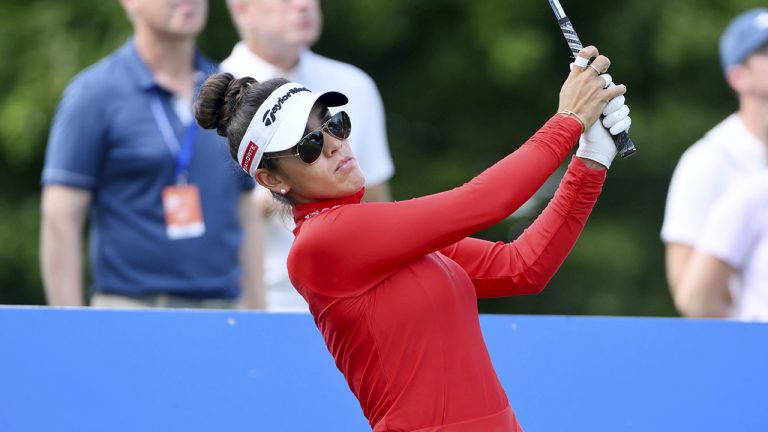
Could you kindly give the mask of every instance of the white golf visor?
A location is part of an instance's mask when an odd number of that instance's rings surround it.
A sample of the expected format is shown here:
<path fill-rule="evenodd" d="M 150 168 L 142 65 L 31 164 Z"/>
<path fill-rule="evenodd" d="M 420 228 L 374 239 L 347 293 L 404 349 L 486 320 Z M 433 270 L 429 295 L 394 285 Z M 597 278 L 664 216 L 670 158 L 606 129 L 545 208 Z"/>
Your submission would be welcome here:
<path fill-rule="evenodd" d="M 239 145 L 237 157 L 238 162 L 245 172 L 253 177 L 265 152 L 276 152 L 288 149 L 298 144 L 299 140 L 304 136 L 307 122 L 312 108 L 318 101 L 326 107 L 334 107 L 345 105 L 348 101 L 347 97 L 341 93 L 334 91 L 315 93 L 297 83 L 286 83 L 273 91 L 265 101 L 255 113 L 244 136 Z"/>

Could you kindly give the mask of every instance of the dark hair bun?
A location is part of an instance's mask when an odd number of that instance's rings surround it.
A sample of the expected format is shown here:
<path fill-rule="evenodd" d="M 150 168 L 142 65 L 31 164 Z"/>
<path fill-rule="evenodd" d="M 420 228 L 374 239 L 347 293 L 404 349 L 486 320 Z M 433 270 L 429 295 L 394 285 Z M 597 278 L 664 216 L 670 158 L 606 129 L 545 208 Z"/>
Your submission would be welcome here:
<path fill-rule="evenodd" d="M 215 129 L 220 136 L 227 137 L 227 132 L 231 121 L 246 94 L 252 86 L 256 87 L 258 83 L 255 79 L 248 77 L 237 79 L 230 73 L 217 73 L 209 77 L 202 85 L 199 96 L 194 108 L 195 117 L 199 125 L 206 129 Z"/>

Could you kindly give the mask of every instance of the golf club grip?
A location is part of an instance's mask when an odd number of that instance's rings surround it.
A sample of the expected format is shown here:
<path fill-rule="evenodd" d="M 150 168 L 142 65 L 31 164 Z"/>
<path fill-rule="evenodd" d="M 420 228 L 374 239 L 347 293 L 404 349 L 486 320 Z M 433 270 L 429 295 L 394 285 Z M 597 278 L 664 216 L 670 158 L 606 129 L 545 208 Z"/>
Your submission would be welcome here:
<path fill-rule="evenodd" d="M 634 144 L 626 131 L 623 131 L 617 135 L 611 135 L 617 148 L 617 150 L 621 158 L 626 158 L 634 154 L 637 150 Z"/>
<path fill-rule="evenodd" d="M 569 47 L 575 59 L 576 57 L 583 47 L 583 46 L 570 21 L 567 16 L 562 18 L 558 19 L 558 23 Z M 611 135 L 621 158 L 626 158 L 632 155 L 637 151 L 627 132 L 624 131 L 617 135 Z M 605 116 L 601 114 L 601 121 Z"/>

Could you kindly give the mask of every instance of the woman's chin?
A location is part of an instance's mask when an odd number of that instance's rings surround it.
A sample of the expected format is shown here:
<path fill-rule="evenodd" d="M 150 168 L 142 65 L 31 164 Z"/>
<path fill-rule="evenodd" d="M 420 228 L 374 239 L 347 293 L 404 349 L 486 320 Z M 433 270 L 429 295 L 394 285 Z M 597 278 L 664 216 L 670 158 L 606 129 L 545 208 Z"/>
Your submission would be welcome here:
<path fill-rule="evenodd" d="M 359 168 L 355 166 L 355 168 L 349 172 L 343 182 L 343 189 L 349 192 L 349 194 L 355 193 L 361 189 L 365 184 L 365 180 L 364 176 L 362 172 Z"/>
<path fill-rule="evenodd" d="M 356 193 L 357 192 L 364 187 L 365 183 L 365 179 L 361 172 L 359 176 L 357 179 L 354 183 L 353 185 L 353 189 L 354 189 L 352 193 Z"/>

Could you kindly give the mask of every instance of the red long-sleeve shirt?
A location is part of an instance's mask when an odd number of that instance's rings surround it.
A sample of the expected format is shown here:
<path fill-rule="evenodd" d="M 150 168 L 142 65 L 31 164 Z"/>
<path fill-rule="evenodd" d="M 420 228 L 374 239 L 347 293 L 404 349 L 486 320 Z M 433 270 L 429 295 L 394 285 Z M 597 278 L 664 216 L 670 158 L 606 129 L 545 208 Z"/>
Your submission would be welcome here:
<path fill-rule="evenodd" d="M 478 317 L 477 298 L 539 293 L 554 274 L 575 243 L 600 192 L 606 171 L 589 169 L 574 157 L 552 201 L 538 218 L 516 241 L 505 245 L 467 237 L 502 220 L 524 203 L 560 165 L 580 135 L 580 123 L 563 116 L 555 116 L 519 149 L 462 186 L 449 191 L 415 199 L 391 203 L 359 203 L 362 193 L 337 200 L 295 206 L 296 238 L 287 261 L 292 282 L 306 300 L 329 349 L 375 431 L 521 431 L 494 370 L 482 336 Z"/>

